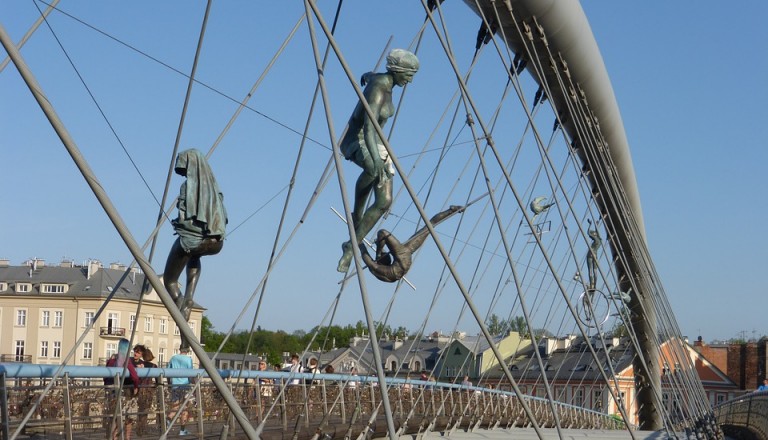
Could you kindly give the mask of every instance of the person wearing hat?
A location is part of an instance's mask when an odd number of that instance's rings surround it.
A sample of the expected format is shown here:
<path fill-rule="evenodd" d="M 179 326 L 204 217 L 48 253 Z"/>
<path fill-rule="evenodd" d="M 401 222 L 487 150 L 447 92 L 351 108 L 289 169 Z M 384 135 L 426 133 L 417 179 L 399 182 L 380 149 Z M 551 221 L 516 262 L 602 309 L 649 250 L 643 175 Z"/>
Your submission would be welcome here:
<path fill-rule="evenodd" d="M 347 241 L 342 244 L 343 254 L 337 265 L 338 272 L 347 272 L 353 255 L 353 246 L 357 246 L 390 207 L 392 202 L 393 177 L 395 171 L 393 162 L 362 102 L 358 102 L 348 122 L 348 129 L 340 144 L 341 153 L 347 158 L 363 169 L 356 182 L 354 207 L 352 215 L 356 243 Z M 363 94 L 368 105 L 379 126 L 383 127 L 389 118 L 394 114 L 395 109 L 392 99 L 394 86 L 404 86 L 412 81 L 419 68 L 419 62 L 415 54 L 403 49 L 393 49 L 387 56 L 387 72 L 381 73 L 368 72 L 362 76 L 361 82 L 365 87 Z M 366 209 L 367 201 L 372 192 L 374 199 L 372 205 Z"/>

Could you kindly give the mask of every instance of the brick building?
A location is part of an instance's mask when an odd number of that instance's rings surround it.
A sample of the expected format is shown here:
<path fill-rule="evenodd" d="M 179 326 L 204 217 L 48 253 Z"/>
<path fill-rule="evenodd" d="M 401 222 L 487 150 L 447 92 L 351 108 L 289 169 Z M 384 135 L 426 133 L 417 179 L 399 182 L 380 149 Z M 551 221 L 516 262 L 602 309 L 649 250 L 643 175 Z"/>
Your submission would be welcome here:
<path fill-rule="evenodd" d="M 768 337 L 764 337 L 759 340 L 740 343 L 716 344 L 705 344 L 700 336 L 694 343 L 694 349 L 708 359 L 720 369 L 743 391 L 753 391 L 760 385 L 766 377 L 766 362 L 767 358 L 766 346 L 768 342 Z"/>

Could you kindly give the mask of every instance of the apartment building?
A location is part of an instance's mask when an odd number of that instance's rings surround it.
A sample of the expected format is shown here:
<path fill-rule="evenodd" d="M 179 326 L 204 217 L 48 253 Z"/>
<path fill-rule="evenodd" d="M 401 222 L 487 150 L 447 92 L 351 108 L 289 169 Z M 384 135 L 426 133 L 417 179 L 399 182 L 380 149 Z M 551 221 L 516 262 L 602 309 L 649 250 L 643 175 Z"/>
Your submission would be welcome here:
<path fill-rule="evenodd" d="M 145 278 L 142 271 L 114 263 L 105 268 L 98 260 L 91 260 L 79 265 L 71 261 L 63 261 L 56 265 L 49 265 L 42 259 L 31 259 L 18 266 L 11 265 L 8 259 L 0 259 L 0 362 L 21 362 L 45 364 L 61 364 L 66 360 L 67 365 L 103 365 L 110 356 L 116 352 L 119 339 L 124 337 L 130 339 L 135 328 L 134 344 L 142 343 L 152 350 L 156 357 L 155 362 L 162 364 L 178 351 L 180 336 L 177 326 L 153 289 L 141 296 Z M 192 309 L 189 324 L 199 339 L 203 308 L 196 303 Z"/>

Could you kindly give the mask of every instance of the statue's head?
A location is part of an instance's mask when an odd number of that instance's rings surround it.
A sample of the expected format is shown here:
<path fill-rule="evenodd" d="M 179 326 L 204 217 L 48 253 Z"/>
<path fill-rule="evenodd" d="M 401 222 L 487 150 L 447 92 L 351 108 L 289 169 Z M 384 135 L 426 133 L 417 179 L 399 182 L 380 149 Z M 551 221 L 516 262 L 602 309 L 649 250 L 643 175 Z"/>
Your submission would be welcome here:
<path fill-rule="evenodd" d="M 187 176 L 188 169 L 195 166 L 198 163 L 202 163 L 206 162 L 205 157 L 199 150 L 193 148 L 191 149 L 185 150 L 178 153 L 175 164 L 175 172 L 180 175 Z"/>
<path fill-rule="evenodd" d="M 386 67 L 388 72 L 392 73 L 395 78 L 396 85 L 402 85 L 412 81 L 413 77 L 419 68 L 419 61 L 415 54 L 405 49 L 394 49 L 387 55 L 387 63 Z"/>

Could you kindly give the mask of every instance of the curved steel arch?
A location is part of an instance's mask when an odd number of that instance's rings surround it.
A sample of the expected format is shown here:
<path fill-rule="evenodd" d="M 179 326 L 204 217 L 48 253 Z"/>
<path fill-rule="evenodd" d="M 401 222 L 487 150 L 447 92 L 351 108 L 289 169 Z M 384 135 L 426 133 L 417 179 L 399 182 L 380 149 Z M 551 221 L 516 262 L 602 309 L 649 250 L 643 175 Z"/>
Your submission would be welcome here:
<path fill-rule="evenodd" d="M 600 123 L 600 129 L 607 143 L 608 150 L 616 168 L 625 193 L 640 231 L 644 235 L 644 228 L 639 193 L 636 182 L 635 173 L 620 111 L 600 52 L 586 17 L 578 0 L 511 0 L 510 3 L 516 18 L 521 22 L 531 23 L 533 17 L 546 31 L 546 36 L 550 47 L 564 58 L 572 75 L 584 91 L 591 110 Z M 509 14 L 499 14 L 505 31 L 506 42 L 515 53 L 524 53 L 524 43 L 521 39 Z M 556 108 L 564 108 L 567 92 L 560 89 L 555 74 L 548 69 L 545 73 L 545 80 L 551 88 L 558 92 L 549 97 L 555 104 Z M 476 13 L 478 3 L 487 17 L 494 17 L 493 7 L 500 8 L 496 2 L 489 0 L 464 0 Z M 573 120 L 565 121 L 563 126 L 573 139 L 578 138 Z M 528 69 L 538 83 L 542 82 L 537 73 L 531 70 L 529 65 Z"/>
<path fill-rule="evenodd" d="M 595 167 L 588 159 L 607 156 L 600 150 L 604 147 L 610 160 L 596 162 L 598 166 L 603 163 L 605 173 L 614 176 L 618 182 L 597 178 L 594 172 L 586 174 L 602 213 L 608 220 L 605 224 L 615 240 L 610 240 L 621 291 L 634 290 L 630 304 L 633 315 L 632 322 L 646 363 L 636 361 L 633 368 L 640 382 L 651 386 L 638 387 L 640 430 L 657 430 L 663 427 L 655 393 L 660 387 L 660 377 L 655 370 L 658 366 L 660 354 L 656 339 L 657 322 L 653 299 L 653 282 L 646 276 L 649 272 L 645 258 L 647 247 L 639 193 L 627 139 L 619 109 L 607 71 L 589 23 L 578 0 L 464 0 L 476 13 L 489 19 L 498 17 L 506 43 L 511 50 L 528 60 L 531 47 L 544 54 L 548 50 L 564 61 L 571 79 L 580 90 L 576 92 L 588 105 L 589 117 L 593 117 L 599 123 L 599 133 L 605 144 L 596 146 L 580 145 L 585 142 L 577 124 L 591 121 L 561 118 L 564 128 L 572 140 L 575 150 L 584 167 Z M 572 91 L 561 88 L 559 76 L 564 73 L 563 65 L 558 65 L 557 70 L 545 67 L 541 75 L 529 60 L 527 68 L 537 82 L 548 87 L 548 97 L 556 110 L 568 109 Z M 532 29 L 533 37 L 529 42 L 518 29 L 524 23 Z M 545 46 L 536 26 L 541 26 L 546 40 Z"/>

